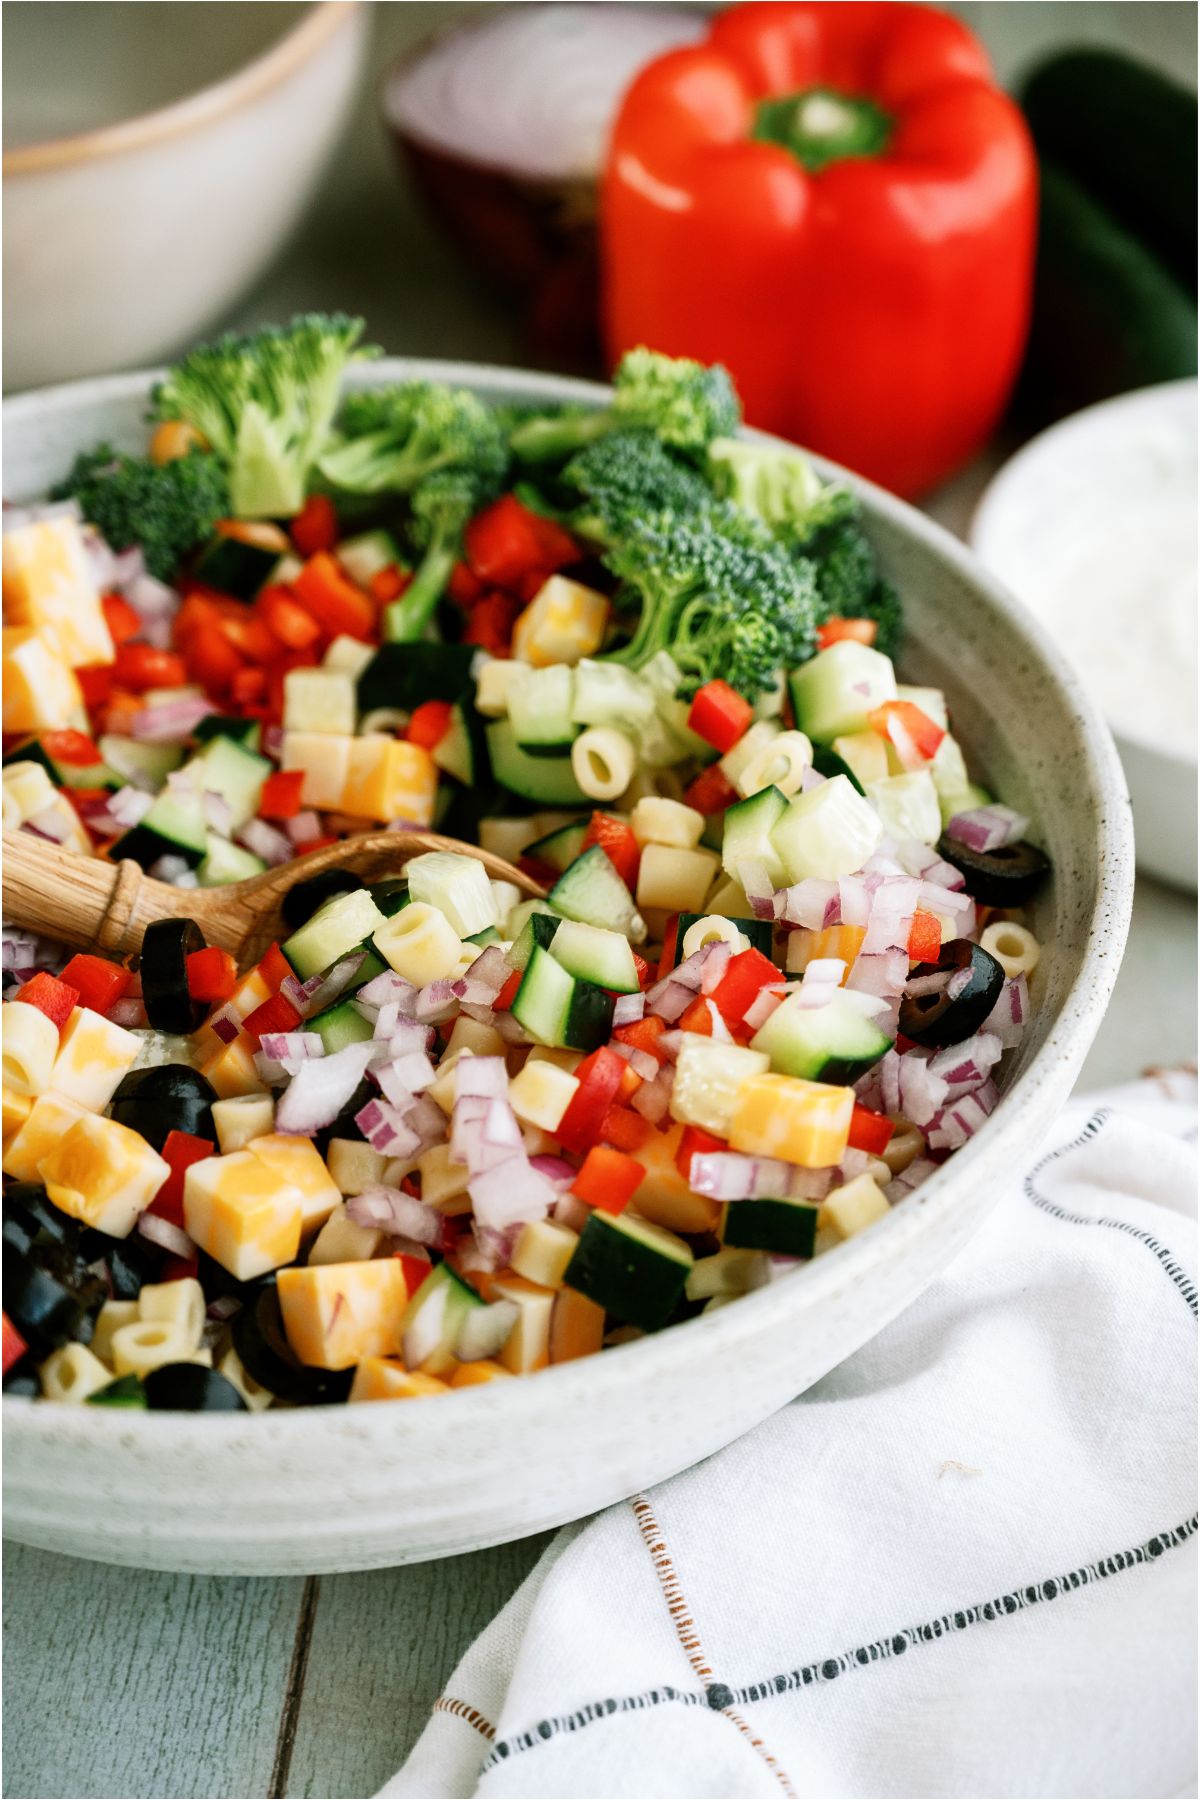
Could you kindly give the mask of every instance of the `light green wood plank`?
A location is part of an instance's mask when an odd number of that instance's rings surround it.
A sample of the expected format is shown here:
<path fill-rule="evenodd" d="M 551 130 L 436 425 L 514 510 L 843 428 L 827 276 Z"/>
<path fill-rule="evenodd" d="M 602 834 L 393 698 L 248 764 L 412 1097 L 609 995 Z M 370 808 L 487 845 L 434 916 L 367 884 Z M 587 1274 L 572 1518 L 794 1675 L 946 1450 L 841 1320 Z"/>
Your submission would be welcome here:
<path fill-rule="evenodd" d="M 466 1556 L 391 1570 L 322 1578 L 286 1792 L 293 1796 L 335 1797 L 372 1795 L 402 1763 L 423 1728 L 433 1704 L 463 1653 L 529 1572 L 552 1534 L 541 1535 Z"/>
<path fill-rule="evenodd" d="M 196 1577 L 114 1568 L 5 1544 L 4 1793 L 28 1800 L 107 1800 L 111 1796 L 261 1796 L 268 1793 L 304 1582 L 297 1580 Z"/>

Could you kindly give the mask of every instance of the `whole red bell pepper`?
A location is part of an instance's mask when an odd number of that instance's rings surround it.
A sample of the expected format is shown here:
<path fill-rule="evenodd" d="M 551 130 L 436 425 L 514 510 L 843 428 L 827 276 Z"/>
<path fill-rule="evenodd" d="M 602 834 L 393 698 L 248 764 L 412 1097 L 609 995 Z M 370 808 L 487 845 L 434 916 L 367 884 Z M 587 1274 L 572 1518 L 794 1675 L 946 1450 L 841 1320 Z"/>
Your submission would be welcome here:
<path fill-rule="evenodd" d="M 884 0 L 849 5 L 770 0 L 734 6 L 717 18 L 702 44 L 670 52 L 644 68 L 625 96 L 610 143 L 602 195 L 606 339 L 613 360 L 636 344 L 728 366 L 750 423 L 804 443 L 907 496 L 926 490 L 963 463 L 986 438 L 1001 412 L 1020 361 L 1029 316 L 1036 210 L 1036 167 L 1028 133 L 1017 107 L 994 85 L 984 50 L 960 22 L 927 6 Z"/>

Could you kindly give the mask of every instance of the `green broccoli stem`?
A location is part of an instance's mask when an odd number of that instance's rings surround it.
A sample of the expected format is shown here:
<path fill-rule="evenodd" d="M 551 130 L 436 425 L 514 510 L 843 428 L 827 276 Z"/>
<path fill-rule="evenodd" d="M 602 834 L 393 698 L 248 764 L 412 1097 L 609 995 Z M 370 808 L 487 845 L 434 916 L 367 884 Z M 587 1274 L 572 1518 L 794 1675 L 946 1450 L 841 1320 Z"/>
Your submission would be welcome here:
<path fill-rule="evenodd" d="M 620 423 L 609 411 L 598 411 L 590 414 L 557 418 L 534 418 L 520 425 L 513 431 L 510 440 L 510 452 L 520 462 L 533 464 L 559 462 L 616 428 Z"/>
<path fill-rule="evenodd" d="M 454 543 L 435 539 L 419 565 L 413 579 L 400 597 L 385 608 L 383 616 L 383 639 L 388 642 L 414 642 L 422 638 L 433 617 L 437 604 L 444 591 L 456 560 Z"/>

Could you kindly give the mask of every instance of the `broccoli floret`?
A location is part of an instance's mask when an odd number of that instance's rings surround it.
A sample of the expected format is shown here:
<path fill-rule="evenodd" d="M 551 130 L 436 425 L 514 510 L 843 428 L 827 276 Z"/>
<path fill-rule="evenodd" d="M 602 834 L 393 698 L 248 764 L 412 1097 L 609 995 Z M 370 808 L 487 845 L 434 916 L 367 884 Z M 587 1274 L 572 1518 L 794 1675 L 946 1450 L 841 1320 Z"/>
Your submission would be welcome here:
<path fill-rule="evenodd" d="M 309 473 L 324 448 L 338 401 L 341 378 L 348 363 L 375 352 L 354 349 L 364 322 L 347 316 L 310 314 L 298 317 L 286 328 L 266 328 L 242 337 L 226 335 L 189 353 L 154 390 L 155 417 L 182 420 L 194 426 L 227 469 L 233 512 L 240 517 L 291 517 L 303 507 Z"/>
<path fill-rule="evenodd" d="M 495 496 L 500 482 L 467 467 L 436 470 L 413 493 L 409 534 L 416 549 L 423 554 L 419 566 L 404 593 L 387 607 L 384 617 L 384 636 L 389 642 L 416 641 L 425 634 L 461 549 L 462 532 L 472 515 Z"/>
<path fill-rule="evenodd" d="M 55 499 L 75 498 L 87 519 L 96 526 L 114 551 L 140 545 L 148 571 L 162 581 L 172 581 L 185 555 L 209 537 L 216 522 L 229 514 L 230 499 L 223 469 L 215 456 L 199 449 L 159 466 L 147 458 L 118 453 L 111 445 L 103 444 L 78 456 L 68 476 L 52 491 Z"/>
<path fill-rule="evenodd" d="M 712 493 L 703 477 L 668 451 L 651 430 L 640 428 L 610 433 L 574 456 L 562 472 L 561 481 L 584 497 L 579 507 L 565 519 L 576 532 L 602 543 L 618 541 L 636 521 L 651 515 L 686 517 L 712 504 Z"/>
<path fill-rule="evenodd" d="M 338 439 L 320 456 L 320 473 L 337 488 L 360 494 L 409 493 L 436 470 L 465 466 L 475 468 L 488 480 L 502 480 L 508 460 L 501 429 L 489 407 L 469 391 L 426 382 L 413 382 L 406 385 L 364 390 L 348 395 L 342 407 Z"/>
<path fill-rule="evenodd" d="M 614 394 L 610 408 L 590 413 L 570 413 L 534 418 L 514 429 L 509 445 L 516 459 L 527 463 L 560 462 L 579 449 L 613 431 L 639 427 L 653 431 L 662 442 L 699 461 L 712 440 L 734 432 L 740 421 L 740 409 L 728 372 L 720 365 L 707 366 L 685 358 L 672 358 L 641 348 L 624 355 L 614 377 Z"/>
<path fill-rule="evenodd" d="M 679 693 L 688 698 L 709 679 L 721 677 L 749 699 L 774 687 L 781 668 L 789 668 L 812 655 L 819 604 L 811 567 L 744 532 L 729 536 L 722 528 L 726 516 L 718 507 L 687 520 L 647 520 L 633 523 L 626 538 L 604 559 L 641 600 L 641 613 L 630 643 L 610 655 L 612 660 L 638 669 L 663 650 L 669 650 L 683 676 Z"/>

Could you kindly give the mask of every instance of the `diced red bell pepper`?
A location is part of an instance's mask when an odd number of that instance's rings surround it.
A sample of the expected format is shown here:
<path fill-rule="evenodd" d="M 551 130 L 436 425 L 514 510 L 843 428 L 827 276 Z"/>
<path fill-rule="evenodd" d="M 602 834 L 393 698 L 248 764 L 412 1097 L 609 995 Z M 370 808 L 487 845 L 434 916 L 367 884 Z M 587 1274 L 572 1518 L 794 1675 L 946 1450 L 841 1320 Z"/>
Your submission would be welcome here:
<path fill-rule="evenodd" d="M 519 857 L 516 864 L 519 870 L 531 880 L 546 888 L 552 888 L 557 881 L 561 872 L 551 864 L 526 854 Z"/>
<path fill-rule="evenodd" d="M 289 649 L 305 649 L 317 643 L 322 635 L 321 627 L 310 611 L 296 601 L 285 587 L 270 584 L 259 593 L 255 605 L 265 625 L 275 638 Z"/>
<path fill-rule="evenodd" d="M 329 552 L 322 551 L 310 557 L 292 585 L 295 595 L 321 624 L 330 636 L 347 635 L 368 642 L 373 639 L 375 627 L 375 607 L 369 596 L 348 579 Z"/>
<path fill-rule="evenodd" d="M 513 630 L 517 618 L 522 610 L 522 602 L 514 596 L 497 591 L 486 595 L 473 606 L 463 636 L 463 642 L 480 647 L 499 657 L 509 657 Z"/>
<path fill-rule="evenodd" d="M 161 1281 L 166 1282 L 198 1278 L 199 1270 L 198 1255 L 194 1254 L 188 1257 L 170 1255 L 162 1265 L 159 1273 Z"/>
<path fill-rule="evenodd" d="M 610 1214 L 619 1214 L 623 1211 L 644 1179 L 646 1172 L 642 1164 L 624 1152 L 606 1144 L 597 1143 L 589 1150 L 582 1166 L 572 1184 L 573 1191 L 578 1198 L 597 1209 Z"/>
<path fill-rule="evenodd" d="M 119 594 L 104 594 L 101 599 L 101 608 L 113 642 L 117 646 L 138 635 L 142 629 L 142 620 L 134 607 Z"/>
<path fill-rule="evenodd" d="M 663 944 L 657 970 L 657 980 L 664 980 L 675 965 L 678 939 L 679 913 L 669 915 L 665 928 Z"/>
<path fill-rule="evenodd" d="M 838 642 L 853 641 L 869 646 L 873 645 L 877 634 L 877 622 L 867 618 L 832 618 L 817 628 L 817 644 L 819 650 L 823 650 Z"/>
<path fill-rule="evenodd" d="M 483 510 L 467 525 L 464 535 L 465 557 L 473 573 L 484 583 L 510 589 L 531 569 L 547 574 L 578 561 L 581 553 L 575 539 L 557 523 L 534 512 L 508 493 Z"/>
<path fill-rule="evenodd" d="M 430 1260 L 402 1252 L 394 1252 L 395 1257 L 400 1261 L 405 1281 L 408 1299 L 411 1299 L 423 1282 L 433 1272 L 433 1265 Z"/>
<path fill-rule="evenodd" d="M 154 688 L 167 688 L 181 686 L 187 682 L 188 672 L 184 659 L 179 654 L 144 643 L 128 641 L 118 647 L 113 667 L 115 680 L 121 685 L 138 693 Z"/>
<path fill-rule="evenodd" d="M 946 731 L 911 701 L 892 700 L 885 703 L 867 714 L 872 729 L 890 741 L 907 769 L 932 760 L 946 735 Z"/>
<path fill-rule="evenodd" d="M 756 948 L 751 947 L 732 957 L 721 980 L 710 997 L 714 1000 L 722 1016 L 731 1028 L 743 1022 L 746 1012 L 762 988 L 769 983 L 781 980 L 780 970 Z"/>
<path fill-rule="evenodd" d="M 246 667 L 235 672 L 230 684 L 229 691 L 232 702 L 241 710 L 247 711 L 258 706 L 263 702 L 267 688 L 267 675 L 264 669 L 257 667 Z"/>
<path fill-rule="evenodd" d="M 80 953 L 73 956 L 62 971 L 60 981 L 77 991 L 78 1004 L 106 1016 L 113 1005 L 125 995 L 133 980 L 131 971 L 102 957 L 87 953 Z"/>
<path fill-rule="evenodd" d="M 848 1138 L 848 1146 L 875 1156 L 882 1155 L 895 1130 L 892 1120 L 857 1103 L 853 1107 Z"/>
<path fill-rule="evenodd" d="M 237 964 L 231 954 L 217 946 L 209 946 L 186 956 L 187 987 L 190 997 L 197 1002 L 208 1004 L 220 1004 L 231 997 L 238 984 Z"/>
<path fill-rule="evenodd" d="M 617 1104 L 624 1104 L 629 1102 L 643 1084 L 643 1078 L 635 1071 L 630 1063 L 626 1063 L 616 1098 Z"/>
<path fill-rule="evenodd" d="M 151 1213 L 182 1228 L 184 1180 L 188 1167 L 215 1154 L 215 1147 L 211 1141 L 189 1133 L 172 1129 L 166 1136 L 161 1153 L 170 1170 L 147 1210 Z"/>
<path fill-rule="evenodd" d="M 683 797 L 684 803 L 707 817 L 722 813 L 738 800 L 739 795 L 716 761 L 694 778 L 685 791 Z"/>
<path fill-rule="evenodd" d="M 655 1057 L 660 1063 L 666 1060 L 666 1055 L 661 1046 L 661 1040 L 667 1029 L 665 1021 L 654 1014 L 625 1026 L 619 1027 L 613 1032 L 613 1039 Z"/>
<path fill-rule="evenodd" d="M 79 990 L 44 971 L 39 971 L 16 992 L 15 999 L 40 1011 L 61 1031 L 79 1000 Z"/>
<path fill-rule="evenodd" d="M 712 1036 L 714 1029 L 713 1015 L 707 997 L 699 996 L 690 1003 L 679 1019 L 679 1029 L 705 1036 Z"/>
<path fill-rule="evenodd" d="M 465 561 L 457 561 L 454 566 L 446 586 L 447 596 L 456 604 L 465 610 L 471 607 L 485 593 L 485 583 L 474 573 Z"/>
<path fill-rule="evenodd" d="M 301 1014 L 282 993 L 276 992 L 243 1019 L 243 1028 L 256 1040 L 269 1033 L 284 1033 L 296 1030 L 300 1024 Z"/>
<path fill-rule="evenodd" d="M 939 919 L 930 912 L 918 908 L 914 914 L 907 945 L 910 963 L 937 963 L 940 954 L 941 942 L 941 927 Z"/>
<path fill-rule="evenodd" d="M 593 1052 L 578 1065 L 575 1072 L 579 1086 L 573 1095 L 555 1132 L 562 1147 L 570 1153 L 582 1154 L 598 1141 L 605 1117 L 618 1095 L 626 1062 L 606 1044 Z"/>
<path fill-rule="evenodd" d="M 305 777 L 303 770 L 282 771 L 278 770 L 269 775 L 264 782 L 259 805 L 260 815 L 266 819 L 282 820 L 295 817 L 302 808 L 301 796 Z"/>
<path fill-rule="evenodd" d="M 703 685 L 694 696 L 688 715 L 688 727 L 724 755 L 745 733 L 754 717 L 753 705 L 721 678 L 714 678 Z"/>
<path fill-rule="evenodd" d="M 509 1011 L 521 985 L 523 971 L 515 970 L 506 979 L 492 1004 L 494 1011 Z"/>
<path fill-rule="evenodd" d="M 644 990 L 654 983 L 655 973 L 653 966 L 637 952 L 632 951 L 633 959 L 640 988 Z"/>
<path fill-rule="evenodd" d="M 389 604 L 400 596 L 411 583 L 412 573 L 393 562 L 372 575 L 368 584 L 371 595 L 376 602 L 381 605 Z"/>
<path fill-rule="evenodd" d="M 227 614 L 222 620 L 220 628 L 227 641 L 233 645 L 243 657 L 258 665 L 273 663 L 279 655 L 280 646 L 270 629 L 258 614 L 240 605 L 238 612 Z"/>
<path fill-rule="evenodd" d="M 5 1312 L 0 1317 L 2 1321 L 2 1365 L 4 1375 L 26 1354 L 28 1346 Z"/>
<path fill-rule="evenodd" d="M 90 715 L 95 715 L 107 702 L 113 689 L 113 680 L 111 664 L 79 668 L 76 673 L 85 705 Z"/>
<path fill-rule="evenodd" d="M 600 1132 L 601 1140 L 620 1150 L 636 1154 L 645 1144 L 652 1134 L 653 1128 L 648 1120 L 630 1108 L 620 1105 L 612 1105 L 604 1118 Z"/>
<path fill-rule="evenodd" d="M 636 889 L 640 852 L 637 839 L 628 824 L 605 813 L 593 811 L 581 847 L 581 852 L 598 845 L 605 853 L 632 894 Z"/>
<path fill-rule="evenodd" d="M 339 528 L 337 515 L 332 500 L 324 493 L 313 493 L 308 496 L 301 510 L 290 522 L 289 531 L 292 542 L 301 556 L 310 556 L 318 552 L 332 550 L 337 541 Z"/>
<path fill-rule="evenodd" d="M 235 646 L 222 635 L 220 618 L 217 614 L 206 627 L 195 626 L 189 629 L 184 638 L 176 627 L 176 641 L 182 645 L 191 677 L 216 697 L 226 694 L 234 677 L 246 664 Z"/>
<path fill-rule="evenodd" d="M 419 704 L 411 715 L 405 735 L 408 741 L 430 751 L 444 738 L 450 727 L 453 709 L 451 703 L 444 700 L 432 699 Z"/>
<path fill-rule="evenodd" d="M 52 760 L 65 766 L 78 767 L 95 766 L 103 760 L 94 741 L 84 732 L 72 729 L 61 729 L 42 733 L 40 739 L 41 746 Z"/>
<path fill-rule="evenodd" d="M 682 1178 L 690 1184 L 692 1159 L 695 1154 L 725 1152 L 728 1148 L 727 1141 L 696 1126 L 687 1125 L 682 1133 L 675 1157 L 676 1166 Z"/>
<path fill-rule="evenodd" d="M 278 944 L 271 944 L 257 966 L 258 972 L 272 994 L 276 994 L 283 980 L 293 974 L 291 967 Z"/>

